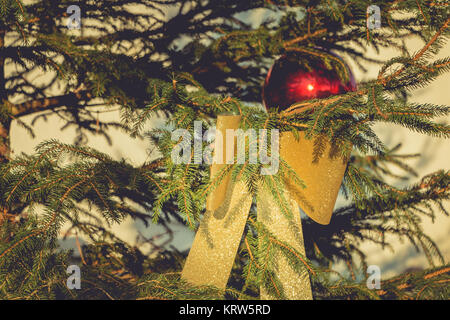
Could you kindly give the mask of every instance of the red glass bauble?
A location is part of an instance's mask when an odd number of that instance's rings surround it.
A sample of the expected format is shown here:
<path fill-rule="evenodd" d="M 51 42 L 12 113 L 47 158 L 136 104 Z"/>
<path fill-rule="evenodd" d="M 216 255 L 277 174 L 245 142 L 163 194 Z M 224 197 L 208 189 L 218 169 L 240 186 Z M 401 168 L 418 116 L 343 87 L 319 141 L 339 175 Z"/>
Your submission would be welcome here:
<path fill-rule="evenodd" d="M 277 60 L 268 72 L 263 89 L 263 101 L 266 109 L 279 108 L 279 110 L 284 110 L 297 102 L 319 98 L 324 98 L 356 90 L 356 84 L 352 72 L 339 56 L 328 52 L 330 54 L 341 61 L 340 65 L 346 67 L 348 81 L 343 82 L 334 68 L 327 68 L 321 59 L 309 56 L 307 65 L 301 61 L 307 57 L 300 57 L 296 55 L 286 55 Z"/>

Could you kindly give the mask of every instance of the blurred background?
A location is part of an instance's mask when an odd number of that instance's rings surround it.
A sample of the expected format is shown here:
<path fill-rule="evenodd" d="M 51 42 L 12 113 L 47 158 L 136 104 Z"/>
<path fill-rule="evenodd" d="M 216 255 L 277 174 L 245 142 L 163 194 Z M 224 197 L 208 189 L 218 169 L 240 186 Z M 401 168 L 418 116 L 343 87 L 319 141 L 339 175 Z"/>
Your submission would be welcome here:
<path fill-rule="evenodd" d="M 376 130 L 382 139 L 390 148 L 402 142 L 400 153 L 407 154 L 421 153 L 421 157 L 410 160 L 409 164 L 418 172 L 420 178 L 439 169 L 450 170 L 450 144 L 446 140 L 424 136 L 396 126 L 377 125 Z M 194 234 L 183 226 L 175 223 L 171 226 L 173 233 L 169 234 L 161 226 L 151 225 L 147 228 L 142 222 L 127 219 L 122 224 L 111 226 L 111 230 L 128 243 L 137 245 L 144 253 L 149 254 L 156 251 L 154 246 L 144 240 L 152 237 L 154 244 L 163 248 L 175 247 L 182 251 L 190 248 Z M 33 139 L 26 130 L 14 123 L 12 127 L 11 144 L 13 155 L 18 155 L 22 153 L 31 154 L 40 142 L 50 139 L 57 139 L 66 143 L 73 143 L 76 135 L 75 129 L 64 127 L 65 121 L 55 114 L 46 114 L 44 118 L 34 114 L 20 119 L 33 127 L 36 135 Z M 387 278 L 407 270 L 423 269 L 429 266 L 425 256 L 417 251 L 408 243 L 401 243 L 396 239 L 391 239 L 395 252 L 385 250 L 364 243 L 361 248 L 367 254 L 369 264 L 381 266 L 382 278 Z M 109 155 L 118 160 L 122 158 L 136 166 L 157 157 L 149 141 L 142 139 L 133 139 L 127 134 L 116 129 L 110 129 L 108 133 L 111 138 L 111 142 L 102 137 L 94 135 L 88 136 L 87 145 Z M 417 102 L 426 102 L 436 104 L 450 104 L 450 75 L 446 74 L 425 88 L 415 91 L 411 100 Z M 438 214 L 435 222 L 425 219 L 423 223 L 425 232 L 437 243 L 448 263 L 450 259 L 450 242 L 448 238 L 450 231 L 450 218 Z M 347 63 L 351 66 L 358 82 L 376 78 L 379 69 L 378 65 L 366 65 L 367 72 L 360 70 L 351 60 L 344 56 Z M 120 121 L 120 116 L 115 107 L 107 109 L 100 106 L 96 109 L 100 121 Z M 256 26 L 271 13 L 262 10 L 245 13 L 245 21 L 251 21 Z M 369 49 L 368 53 L 369 57 L 387 59 L 400 54 L 393 50 L 387 50 L 377 53 Z M 424 45 L 418 40 L 412 40 L 407 43 L 411 53 L 417 51 Z M 158 127 L 164 119 L 156 117 L 147 124 L 147 129 Z M 418 178 L 412 177 L 407 181 L 388 181 L 400 186 L 416 182 Z M 450 43 L 442 49 L 439 58 L 450 54 Z M 74 247 L 74 238 L 70 234 L 63 246 Z M 36 73 L 34 78 L 45 82 L 48 75 Z M 342 206 L 345 200 L 340 196 L 335 206 Z M 170 17 L 172 13 L 168 11 L 165 18 Z M 56 86 L 53 90 L 57 93 L 59 88 Z M 71 30 L 75 33 L 84 31 Z M 449 119 L 442 119 L 443 123 Z M 450 208 L 447 202 L 445 207 Z"/>

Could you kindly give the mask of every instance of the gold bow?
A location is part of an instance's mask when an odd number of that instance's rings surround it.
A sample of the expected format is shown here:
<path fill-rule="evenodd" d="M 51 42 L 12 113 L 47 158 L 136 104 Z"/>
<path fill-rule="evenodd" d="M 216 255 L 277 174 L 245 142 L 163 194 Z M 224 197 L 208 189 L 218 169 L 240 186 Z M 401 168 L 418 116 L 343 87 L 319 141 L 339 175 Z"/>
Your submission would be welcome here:
<path fill-rule="evenodd" d="M 300 215 L 297 210 L 299 205 L 312 220 L 325 225 L 329 223 L 346 167 L 346 159 L 330 157 L 331 145 L 327 141 L 325 149 L 318 161 L 314 161 L 314 141 L 305 139 L 304 134 L 300 133 L 300 139 L 296 140 L 291 132 L 282 132 L 280 139 L 280 155 L 305 183 L 306 188 L 296 185 L 291 178 L 285 180 L 285 193 L 292 213 L 296 213 L 293 219 L 289 219 L 281 212 L 267 188 L 259 188 L 256 197 L 257 203 L 258 219 L 276 238 L 305 255 Z M 206 205 L 207 210 L 198 230 L 191 249 L 182 272 L 182 278 L 195 285 L 211 285 L 225 289 L 244 230 L 252 200 L 243 181 L 230 182 L 232 173 L 228 173 L 208 196 Z M 292 269 L 284 255 L 279 258 L 277 274 L 285 290 L 285 295 L 290 299 L 312 299 L 308 272 L 299 275 Z M 218 116 L 216 128 L 225 137 L 226 129 L 238 129 L 242 116 Z M 235 150 L 236 143 L 230 146 L 224 138 L 220 143 L 216 138 L 216 150 L 221 147 L 225 156 L 227 149 Z M 212 163 L 211 170 L 211 178 L 216 177 L 226 164 Z M 261 299 L 272 298 L 262 287 L 261 292 Z"/>

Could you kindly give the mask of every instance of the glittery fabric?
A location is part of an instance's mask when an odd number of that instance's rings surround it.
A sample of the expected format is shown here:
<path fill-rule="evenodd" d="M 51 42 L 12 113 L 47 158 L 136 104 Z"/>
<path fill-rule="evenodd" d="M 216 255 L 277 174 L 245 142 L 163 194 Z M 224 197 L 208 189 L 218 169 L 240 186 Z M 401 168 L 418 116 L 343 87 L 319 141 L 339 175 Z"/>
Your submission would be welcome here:
<path fill-rule="evenodd" d="M 252 198 L 247 192 L 244 182 L 238 182 L 235 184 L 231 184 L 225 193 L 225 199 L 221 206 L 215 211 L 207 211 L 196 235 L 191 249 L 182 272 L 182 278 L 195 285 L 213 285 L 219 288 L 225 289 L 234 262 L 250 209 Z"/>
<path fill-rule="evenodd" d="M 234 146 L 228 146 L 226 136 L 226 129 L 238 129 L 241 120 L 241 116 L 237 115 L 219 115 L 217 119 L 216 131 L 221 133 L 223 138 L 223 143 L 217 139 L 215 141 L 215 150 L 222 149 L 223 159 L 219 159 L 219 163 L 217 163 L 217 152 L 214 153 L 213 163 L 211 166 L 210 176 L 213 178 L 226 166 L 226 161 L 227 154 L 226 152 L 227 148 L 233 148 L 236 154 L 236 137 L 234 140 Z M 207 210 L 213 211 L 217 209 L 222 203 L 225 199 L 226 191 L 232 174 L 228 174 L 224 177 L 223 177 L 220 183 L 213 192 L 208 195 L 206 206 Z"/>
<path fill-rule="evenodd" d="M 213 285 L 219 288 L 225 288 L 233 265 L 249 212 L 252 199 L 246 190 L 245 184 L 241 182 L 231 183 L 231 174 L 227 174 L 213 192 L 208 196 L 206 205 L 207 211 L 197 233 L 182 273 L 182 278 L 196 285 Z M 236 137 L 233 145 L 227 145 L 226 129 L 237 129 L 242 116 L 228 115 L 219 115 L 217 119 L 216 130 L 222 134 L 223 141 L 215 140 L 215 150 L 223 149 L 223 159 L 218 159 L 214 152 L 214 161 L 211 167 L 211 174 L 212 178 L 226 166 L 227 148 L 236 151 Z"/>
<path fill-rule="evenodd" d="M 318 161 L 314 161 L 314 140 L 306 140 L 303 132 L 299 133 L 300 139 L 297 141 L 291 132 L 282 132 L 280 139 L 280 155 L 293 169 L 306 185 L 306 189 L 296 185 L 290 178 L 285 181 L 287 188 L 299 205 L 309 217 L 318 223 L 325 225 L 329 224 L 342 180 L 346 169 L 347 161 L 338 157 L 330 157 L 331 145 L 328 141 L 324 141 L 325 148 Z M 233 148 L 233 146 L 227 146 L 225 137 L 226 129 L 237 129 L 242 116 L 218 116 L 216 129 L 222 133 L 223 139 L 223 146 L 216 141 L 216 148 L 222 147 L 224 160 L 225 160 L 227 148 Z M 230 173 L 222 179 L 222 180 L 215 190 L 207 197 L 207 210 L 214 211 L 221 205 L 224 200 L 228 184 L 230 183 Z M 226 165 L 213 163 L 211 167 L 211 177 L 214 177 Z M 234 144 L 234 149 L 236 149 L 236 140 Z"/>
<path fill-rule="evenodd" d="M 298 206 L 296 202 L 288 192 L 284 192 L 284 196 L 289 204 L 289 209 L 292 214 L 292 218 L 288 218 L 283 214 L 274 200 L 273 196 L 267 188 L 261 186 L 258 191 L 257 198 L 257 219 L 279 240 L 287 244 L 305 256 L 303 236 L 300 214 Z M 292 268 L 290 263 L 286 257 L 282 252 L 277 252 L 275 259 L 277 266 L 276 272 L 283 287 L 284 293 L 287 299 L 294 300 L 312 300 L 312 294 L 309 275 L 306 266 L 300 275 Z M 264 288 L 260 288 L 260 298 L 266 300 L 275 299 L 276 297 L 271 296 Z"/>
<path fill-rule="evenodd" d="M 280 211 L 270 192 L 261 186 L 257 194 L 258 218 L 279 240 L 287 243 L 301 253 L 305 253 L 301 223 L 298 205 L 315 221 L 322 224 L 328 224 L 331 218 L 332 212 L 346 167 L 346 161 L 339 158 L 330 158 L 330 143 L 326 142 L 324 151 L 318 162 L 314 162 L 314 141 L 304 139 L 304 134 L 300 132 L 300 140 L 296 141 L 291 132 L 284 132 L 280 139 L 280 155 L 293 169 L 305 183 L 307 188 L 298 187 L 289 179 L 285 180 L 287 198 L 294 218 L 289 219 Z M 243 181 L 232 183 L 228 174 L 207 199 L 207 211 L 197 233 L 182 273 L 182 278 L 195 285 L 211 285 L 225 289 L 243 233 L 253 198 L 247 192 Z M 277 261 L 277 272 L 288 299 L 312 299 L 310 282 L 307 270 L 299 275 L 291 267 L 285 256 L 280 251 Z M 238 129 L 241 116 L 219 116 L 216 128 L 225 137 L 226 129 Z M 211 166 L 211 176 L 214 177 L 225 165 L 216 163 Z M 223 145 L 216 144 L 216 150 L 221 147 L 225 158 L 227 148 L 233 148 L 233 146 L 227 146 L 225 138 Z M 261 299 L 273 299 L 263 288 L 261 292 Z"/>
<path fill-rule="evenodd" d="M 319 223 L 325 225 L 329 224 L 338 194 L 344 175 L 347 163 L 343 158 L 331 158 L 330 153 L 331 145 L 327 140 L 325 143 L 325 148 L 323 153 L 317 162 L 314 162 L 314 140 L 306 140 L 303 133 L 299 134 L 300 138 L 297 142 L 291 132 L 282 132 L 280 139 L 280 155 L 293 169 L 306 185 L 306 188 L 295 185 L 292 180 L 286 180 L 286 186 L 298 204 L 310 218 Z"/>

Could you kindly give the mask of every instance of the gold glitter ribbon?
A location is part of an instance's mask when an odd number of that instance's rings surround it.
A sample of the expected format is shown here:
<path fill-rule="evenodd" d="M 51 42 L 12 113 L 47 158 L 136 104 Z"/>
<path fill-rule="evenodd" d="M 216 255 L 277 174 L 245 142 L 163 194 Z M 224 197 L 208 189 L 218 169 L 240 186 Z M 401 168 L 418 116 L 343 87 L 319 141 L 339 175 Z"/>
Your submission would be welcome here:
<path fill-rule="evenodd" d="M 195 285 L 212 285 L 222 289 L 226 287 L 242 236 L 250 209 L 252 198 L 247 192 L 246 185 L 240 181 L 230 186 L 226 191 L 225 201 L 216 211 L 207 211 L 200 225 L 182 272 L 182 278 Z"/>
<path fill-rule="evenodd" d="M 257 218 L 271 233 L 277 240 L 282 242 L 295 250 L 305 257 L 305 252 L 301 220 L 297 204 L 294 198 L 290 195 L 288 191 L 283 192 L 289 206 L 288 210 L 293 214 L 290 219 L 283 214 L 274 199 L 268 188 L 260 187 L 257 194 Z M 286 256 L 281 251 L 276 251 L 274 259 L 276 262 L 276 273 L 283 287 L 284 294 L 288 300 L 312 300 L 312 295 L 309 274 L 305 266 L 300 274 L 293 269 Z M 267 292 L 264 287 L 260 287 L 260 298 L 266 300 L 272 300 L 276 298 Z"/>
<path fill-rule="evenodd" d="M 221 179 L 220 184 L 209 194 L 206 205 L 207 209 L 196 235 L 182 272 L 182 278 L 195 285 L 213 285 L 219 288 L 225 288 L 234 262 L 250 209 L 252 198 L 243 182 L 237 182 L 230 185 L 231 174 L 229 173 Z M 230 145 L 226 138 L 226 129 L 238 129 L 241 118 L 240 116 L 218 116 L 216 127 L 216 132 L 222 133 L 223 140 L 215 139 L 215 151 L 222 149 L 222 159 L 218 158 L 219 153 L 215 152 L 211 169 L 211 178 L 213 178 L 224 169 L 227 158 L 234 159 L 236 139 Z M 232 149 L 228 153 L 229 157 L 227 155 L 227 149 Z"/>
<path fill-rule="evenodd" d="M 305 139 L 303 133 L 299 133 L 300 139 L 296 140 L 291 132 L 282 132 L 280 139 L 280 155 L 306 184 L 306 188 L 297 185 L 290 179 L 285 180 L 286 189 L 284 194 L 294 218 L 289 219 L 281 212 L 271 193 L 264 187 L 258 188 L 257 199 L 258 220 L 278 239 L 304 255 L 305 253 L 301 223 L 298 205 L 315 221 L 322 224 L 328 224 L 331 218 L 332 212 L 345 171 L 346 163 L 345 159 L 329 157 L 332 150 L 330 143 L 326 141 L 324 151 L 318 161 L 314 161 L 314 141 Z M 226 287 L 243 233 L 253 199 L 242 181 L 230 182 L 231 172 L 222 178 L 220 183 L 207 198 L 207 211 L 200 225 L 182 272 L 182 278 L 195 285 L 213 285 L 222 289 Z M 286 257 L 280 252 L 276 258 L 278 262 L 277 273 L 284 290 L 285 296 L 289 299 L 312 299 L 309 275 L 305 267 L 305 272 L 300 275 L 292 269 Z M 222 133 L 222 141 L 215 140 L 215 150 L 222 149 L 224 160 L 236 153 L 236 141 L 225 140 L 227 129 L 238 129 L 241 116 L 218 116 L 216 130 Z M 214 178 L 227 164 L 212 163 L 210 177 Z M 261 288 L 261 299 L 273 299 L 271 295 Z"/>
<path fill-rule="evenodd" d="M 299 205 L 308 216 L 316 222 L 325 225 L 329 224 L 338 194 L 345 172 L 348 160 L 340 157 L 332 157 L 333 150 L 331 145 L 327 140 L 323 141 L 324 145 L 324 149 L 317 161 L 313 158 L 315 149 L 314 140 L 306 140 L 303 132 L 299 132 L 299 140 L 296 140 L 292 132 L 283 132 L 280 137 L 280 157 L 285 160 L 305 184 L 307 188 L 302 188 L 289 179 L 285 181 L 285 185 Z"/>

